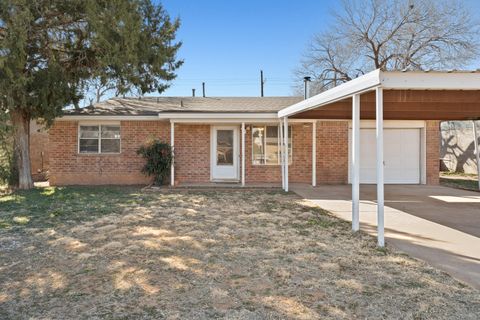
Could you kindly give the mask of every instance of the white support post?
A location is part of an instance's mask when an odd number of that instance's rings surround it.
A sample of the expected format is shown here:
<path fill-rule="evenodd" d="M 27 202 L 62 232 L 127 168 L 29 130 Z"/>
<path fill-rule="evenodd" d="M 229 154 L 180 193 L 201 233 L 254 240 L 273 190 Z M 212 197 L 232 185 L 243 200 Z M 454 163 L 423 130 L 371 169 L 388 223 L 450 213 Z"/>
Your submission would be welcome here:
<path fill-rule="evenodd" d="M 476 121 L 472 121 L 473 131 L 474 145 L 476 158 L 478 181 L 478 188 L 480 191 L 480 148 L 478 142 L 479 134 L 478 136 L 478 131 L 476 125 Z"/>
<path fill-rule="evenodd" d="M 246 132 L 245 128 L 245 124 L 246 123 L 242 122 L 241 132 L 242 136 L 241 140 L 242 146 L 241 155 L 242 153 L 241 166 L 241 184 L 243 188 L 245 185 L 245 136 Z"/>
<path fill-rule="evenodd" d="M 289 190 L 289 176 L 288 172 L 289 166 L 289 159 L 288 140 L 288 117 L 284 117 L 284 142 L 285 148 L 284 153 L 285 157 L 284 157 L 285 177 L 285 187 L 284 189 L 287 193 Z"/>
<path fill-rule="evenodd" d="M 316 121 L 312 123 L 312 186 L 315 187 L 316 185 Z"/>
<path fill-rule="evenodd" d="M 376 166 L 377 188 L 377 227 L 378 247 L 385 247 L 384 232 L 384 156 L 383 133 L 383 90 L 381 87 L 377 87 L 376 90 Z"/>
<path fill-rule="evenodd" d="M 174 121 L 171 121 L 171 137 L 170 137 L 172 153 L 173 153 L 172 157 L 171 168 L 171 186 L 174 186 L 175 184 L 174 166 L 175 158 L 174 139 L 174 125 L 175 127 Z"/>
<path fill-rule="evenodd" d="M 351 157 L 352 161 L 352 230 L 355 232 L 359 230 L 359 208 L 360 198 L 359 194 L 360 188 L 360 94 L 355 94 L 352 98 L 352 153 Z"/>
<path fill-rule="evenodd" d="M 284 148 L 283 127 L 281 119 L 279 124 L 280 138 L 280 160 L 281 166 L 282 186 L 283 191 L 285 188 L 285 177 L 284 152 Z"/>

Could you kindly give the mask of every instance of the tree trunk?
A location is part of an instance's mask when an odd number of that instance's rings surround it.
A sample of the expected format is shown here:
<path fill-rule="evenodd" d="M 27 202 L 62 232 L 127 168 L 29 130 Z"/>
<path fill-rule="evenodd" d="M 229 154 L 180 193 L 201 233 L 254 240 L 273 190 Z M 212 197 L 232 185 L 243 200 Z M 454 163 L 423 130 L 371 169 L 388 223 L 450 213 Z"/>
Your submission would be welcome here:
<path fill-rule="evenodd" d="M 18 182 L 18 188 L 24 190 L 33 188 L 33 182 L 31 174 L 31 169 L 29 149 L 29 118 L 20 110 L 14 110 L 11 114 L 11 119 L 13 127 L 14 147 L 14 154 L 15 160 L 18 170 L 19 177 Z"/>

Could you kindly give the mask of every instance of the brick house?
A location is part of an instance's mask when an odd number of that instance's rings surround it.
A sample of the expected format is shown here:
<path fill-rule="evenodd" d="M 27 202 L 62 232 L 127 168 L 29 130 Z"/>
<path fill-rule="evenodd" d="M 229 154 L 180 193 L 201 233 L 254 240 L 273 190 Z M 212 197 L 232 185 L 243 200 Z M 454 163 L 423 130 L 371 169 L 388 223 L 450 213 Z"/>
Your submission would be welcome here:
<path fill-rule="evenodd" d="M 469 100 L 478 101 L 478 91 L 459 91 L 457 87 L 467 85 L 458 76 L 472 75 L 467 73 L 445 73 L 440 76 L 453 78 L 447 84 L 453 88 L 439 87 L 437 75 L 433 73 L 385 72 L 377 70 L 306 100 L 300 97 L 180 97 L 114 98 L 77 111 L 67 111 L 49 130 L 49 159 L 50 181 L 51 185 L 146 184 L 151 180 L 140 173 L 143 161 L 136 153 L 139 147 L 151 139 L 158 138 L 174 146 L 174 164 L 171 174 L 173 185 L 203 184 L 214 182 L 238 183 L 244 185 L 256 183 L 270 183 L 285 186 L 285 182 L 320 184 L 346 184 L 356 178 L 352 162 L 355 155 L 359 160 L 358 183 L 376 183 L 376 144 L 375 89 L 383 87 L 383 157 L 385 183 L 402 184 L 438 184 L 439 178 L 440 120 L 453 120 L 480 114 L 478 107 L 470 107 Z M 456 113 L 451 111 L 459 96 L 467 107 L 464 112 Z M 354 139 L 356 135 L 362 143 L 358 154 L 354 154 Z M 358 117 L 359 122 L 355 122 L 355 103 L 361 106 Z M 411 77 L 411 84 L 401 86 L 406 75 Z M 385 78 L 389 80 L 393 87 L 387 87 Z M 288 159 L 289 166 L 282 165 Z M 378 83 L 372 85 L 373 77 Z"/>
<path fill-rule="evenodd" d="M 297 97 L 229 98 L 204 98 L 200 97 L 172 98 L 114 98 L 77 112 L 73 111 L 56 121 L 49 131 L 50 181 L 51 185 L 144 184 L 151 181 L 140 172 L 144 160 L 135 153 L 141 145 L 155 138 L 171 143 L 171 132 L 173 127 L 175 157 L 174 184 L 203 183 L 212 181 L 241 182 L 242 149 L 240 136 L 243 122 L 245 130 L 245 183 L 272 183 L 281 184 L 280 123 L 276 115 L 277 111 L 302 99 Z M 349 180 L 349 135 L 352 121 L 346 120 L 299 120 L 291 121 L 289 128 L 290 182 L 312 183 L 312 140 L 314 123 L 316 139 L 316 182 L 327 184 L 346 184 Z M 437 121 L 386 122 L 386 127 L 397 135 L 420 135 L 425 130 L 431 138 L 426 145 L 430 156 L 426 183 L 438 183 L 438 160 L 439 140 L 434 138 L 438 136 L 439 125 Z M 421 183 L 420 170 L 408 180 L 392 180 L 392 183 Z M 371 122 L 364 121 L 365 138 L 369 136 Z M 405 147 L 415 150 L 419 145 L 418 140 L 415 145 Z M 253 111 L 244 112 L 247 107 Z M 365 179 L 371 178 L 366 174 Z"/>

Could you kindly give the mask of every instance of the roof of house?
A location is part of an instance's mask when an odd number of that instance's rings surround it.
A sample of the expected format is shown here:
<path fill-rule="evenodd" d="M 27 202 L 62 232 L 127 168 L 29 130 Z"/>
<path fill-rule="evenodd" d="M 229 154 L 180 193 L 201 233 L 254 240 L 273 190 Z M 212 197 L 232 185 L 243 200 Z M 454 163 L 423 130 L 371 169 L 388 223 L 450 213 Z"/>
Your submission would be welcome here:
<path fill-rule="evenodd" d="M 290 96 L 283 97 L 155 97 L 129 98 L 114 98 L 77 110 L 66 110 L 64 115 L 89 115 L 142 116 L 155 115 L 165 112 L 173 113 L 178 112 L 215 113 L 274 113 L 286 107 L 301 101 L 304 97 Z"/>

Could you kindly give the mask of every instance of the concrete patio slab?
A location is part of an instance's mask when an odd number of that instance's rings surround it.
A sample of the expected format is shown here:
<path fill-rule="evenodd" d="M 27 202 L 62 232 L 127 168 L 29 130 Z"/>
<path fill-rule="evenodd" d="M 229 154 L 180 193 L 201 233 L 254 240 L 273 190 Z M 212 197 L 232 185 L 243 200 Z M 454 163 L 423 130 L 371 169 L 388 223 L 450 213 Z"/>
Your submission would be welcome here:
<path fill-rule="evenodd" d="M 474 287 L 480 290 L 480 193 L 437 186 L 401 185 L 386 185 L 385 190 L 385 234 L 387 245 L 392 245 L 410 255 L 423 260 Z M 306 185 L 292 185 L 291 189 L 304 198 L 331 212 L 342 219 L 351 221 L 351 187 L 346 185 L 338 186 L 322 186 L 314 188 Z M 361 185 L 360 219 L 361 229 L 376 236 L 376 187 L 372 185 Z"/>

